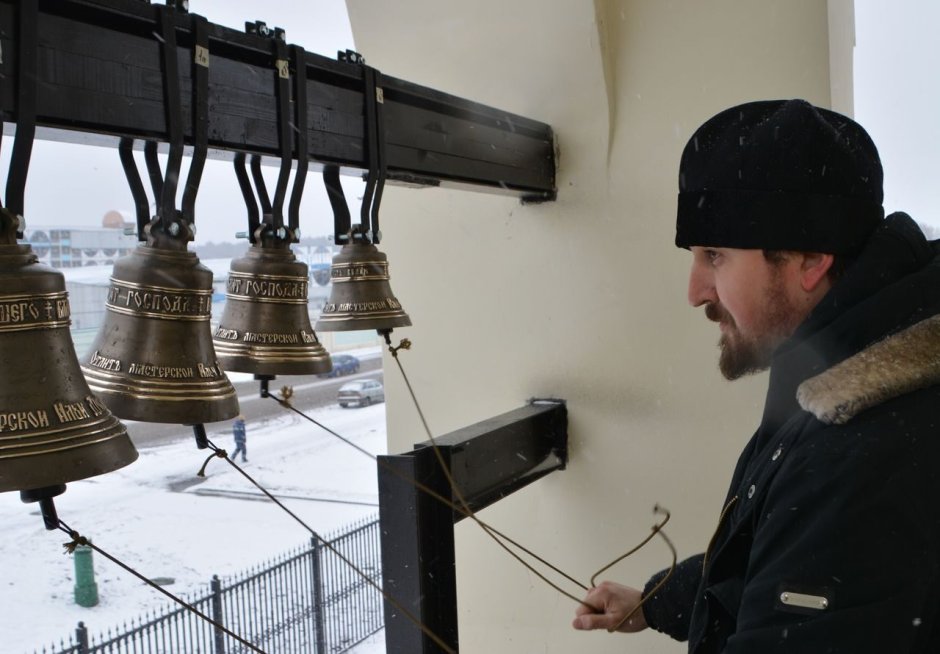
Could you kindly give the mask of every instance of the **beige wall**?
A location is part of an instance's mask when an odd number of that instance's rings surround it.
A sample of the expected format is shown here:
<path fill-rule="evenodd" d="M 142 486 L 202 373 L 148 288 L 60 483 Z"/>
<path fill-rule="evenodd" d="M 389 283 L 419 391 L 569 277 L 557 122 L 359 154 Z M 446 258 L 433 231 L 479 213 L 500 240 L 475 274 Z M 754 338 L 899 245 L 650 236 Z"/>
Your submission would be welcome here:
<path fill-rule="evenodd" d="M 722 108 L 748 99 L 802 97 L 823 105 L 831 103 L 827 3 L 821 0 L 553 0 L 476 0 L 472 2 L 347 0 L 357 49 L 383 72 L 549 123 L 556 131 L 560 154 L 557 202 L 529 207 L 507 198 L 461 191 L 388 188 L 383 201 L 383 249 L 389 254 L 393 289 L 416 325 L 395 334 L 415 342 L 403 358 L 433 430 L 439 435 L 519 406 L 535 395 L 568 400 L 571 465 L 484 511 L 481 516 L 582 580 L 648 534 L 657 501 L 673 511 L 669 530 L 683 557 L 702 550 L 711 535 L 734 462 L 759 417 L 765 377 L 728 385 L 715 371 L 717 329 L 685 301 L 688 254 L 673 247 L 677 163 L 684 143 L 699 123 Z M 576 633 L 569 626 L 574 606 L 508 558 L 470 523 L 457 526 L 461 652 L 681 652 L 684 647 L 654 633 L 632 636 Z M 425 438 L 393 365 L 387 365 L 389 450 L 403 451 Z M 668 550 L 656 540 L 609 575 L 635 585 L 669 562 Z"/>
<path fill-rule="evenodd" d="M 854 0 L 828 0 L 828 6 L 831 102 L 831 108 L 848 116 L 854 116 L 854 69 L 855 25 Z"/>

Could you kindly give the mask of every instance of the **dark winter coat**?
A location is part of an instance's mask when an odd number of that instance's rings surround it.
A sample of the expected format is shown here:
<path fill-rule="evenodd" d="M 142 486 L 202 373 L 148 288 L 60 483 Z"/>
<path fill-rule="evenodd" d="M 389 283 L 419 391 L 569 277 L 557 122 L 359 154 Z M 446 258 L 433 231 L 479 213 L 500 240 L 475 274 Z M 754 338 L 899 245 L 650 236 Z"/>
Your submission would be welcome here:
<path fill-rule="evenodd" d="M 813 311 L 794 336 L 775 352 L 762 422 L 740 458 L 708 552 L 682 562 L 670 580 L 643 609 L 650 626 L 688 642 L 692 654 L 859 653 L 940 652 L 940 259 L 936 243 L 928 243 L 909 217 L 895 213 L 876 231 L 859 259 Z M 662 577 L 662 572 L 651 579 L 647 589 Z"/>
<path fill-rule="evenodd" d="M 236 445 L 244 445 L 246 442 L 246 424 L 244 420 L 240 419 L 236 419 L 233 423 L 233 432 L 234 440 Z"/>

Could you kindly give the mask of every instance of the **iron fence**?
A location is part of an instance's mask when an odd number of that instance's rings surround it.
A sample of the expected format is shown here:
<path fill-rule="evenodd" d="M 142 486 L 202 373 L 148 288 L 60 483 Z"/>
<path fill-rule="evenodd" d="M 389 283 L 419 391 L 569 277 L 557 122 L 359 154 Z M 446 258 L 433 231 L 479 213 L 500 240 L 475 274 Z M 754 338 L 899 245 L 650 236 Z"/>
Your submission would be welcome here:
<path fill-rule="evenodd" d="M 341 559 L 337 552 L 363 572 L 376 585 L 381 584 L 381 572 L 378 519 L 372 519 L 354 525 L 342 533 L 327 536 L 326 540 L 336 552 L 313 538 L 309 546 L 290 552 L 259 569 L 242 573 L 224 581 L 213 575 L 208 593 L 185 600 L 198 610 L 269 654 L 339 654 L 347 651 L 381 629 L 383 625 L 382 597 L 379 591 Z M 43 649 L 41 654 L 249 654 L 252 650 L 186 609 L 170 606 L 152 615 L 145 615 L 120 628 L 90 637 L 85 623 L 79 622 L 74 635 L 58 646 Z"/>

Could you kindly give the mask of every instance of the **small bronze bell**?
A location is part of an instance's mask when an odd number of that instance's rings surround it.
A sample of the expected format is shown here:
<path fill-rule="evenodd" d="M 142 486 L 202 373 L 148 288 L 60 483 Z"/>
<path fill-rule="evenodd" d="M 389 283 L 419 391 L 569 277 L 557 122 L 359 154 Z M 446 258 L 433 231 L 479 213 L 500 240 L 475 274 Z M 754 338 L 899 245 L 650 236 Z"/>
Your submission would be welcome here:
<path fill-rule="evenodd" d="M 232 260 L 227 286 L 226 305 L 218 327 L 213 336 L 216 353 L 225 369 L 262 375 L 292 375 L 330 372 L 332 364 L 328 354 L 319 341 L 311 325 L 308 312 L 308 266 L 295 258 L 286 241 L 272 241 L 272 245 L 254 244 L 244 257 Z"/>
<path fill-rule="evenodd" d="M 387 257 L 369 242 L 354 241 L 343 246 L 339 254 L 334 257 L 331 268 L 332 292 L 329 300 L 324 306 L 316 326 L 317 330 L 327 331 L 374 330 L 383 331 L 412 324 L 410 319 L 392 293 L 389 282 Z"/>
<path fill-rule="evenodd" d="M 28 245 L 0 244 L 0 370 L 3 376 L 0 391 L 0 492 L 18 490 L 28 493 L 41 488 L 41 494 L 59 494 L 66 483 L 112 471 L 134 462 L 138 455 L 124 427 L 91 392 L 81 372 L 69 331 L 70 312 L 63 274 L 40 263 Z"/>
<path fill-rule="evenodd" d="M 88 355 L 82 359 L 82 369 L 91 388 L 117 416 L 134 420 L 163 423 L 196 424 L 230 419 L 239 413 L 236 393 L 218 361 L 212 345 L 210 326 L 212 274 L 191 251 L 143 244 L 115 264 L 106 304 L 107 316 Z"/>

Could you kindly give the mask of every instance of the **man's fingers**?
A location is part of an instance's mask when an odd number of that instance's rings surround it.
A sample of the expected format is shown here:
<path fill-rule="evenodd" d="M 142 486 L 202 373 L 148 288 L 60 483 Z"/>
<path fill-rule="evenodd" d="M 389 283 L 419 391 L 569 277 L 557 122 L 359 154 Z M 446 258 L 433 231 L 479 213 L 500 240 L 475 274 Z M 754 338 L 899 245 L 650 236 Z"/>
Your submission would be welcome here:
<path fill-rule="evenodd" d="M 613 616 L 606 614 L 586 613 L 575 618 L 573 622 L 573 627 L 578 630 L 610 629 L 614 624 L 614 620 Z"/>
<path fill-rule="evenodd" d="M 580 616 L 590 614 L 598 614 L 603 612 L 603 608 L 595 608 L 589 600 L 585 599 L 576 607 L 575 612 L 576 616 Z"/>

